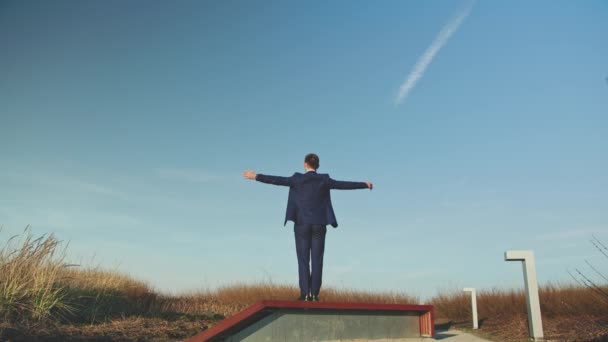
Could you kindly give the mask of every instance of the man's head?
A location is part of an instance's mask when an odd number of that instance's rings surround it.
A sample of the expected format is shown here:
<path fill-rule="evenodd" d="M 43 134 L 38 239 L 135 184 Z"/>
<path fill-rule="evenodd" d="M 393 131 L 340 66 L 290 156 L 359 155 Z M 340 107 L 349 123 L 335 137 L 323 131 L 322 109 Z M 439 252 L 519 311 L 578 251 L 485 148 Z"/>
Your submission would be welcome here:
<path fill-rule="evenodd" d="M 305 165 L 305 169 L 312 169 L 316 171 L 319 167 L 319 158 L 316 154 L 312 153 L 310 153 L 305 156 L 305 161 L 304 159 Z"/>

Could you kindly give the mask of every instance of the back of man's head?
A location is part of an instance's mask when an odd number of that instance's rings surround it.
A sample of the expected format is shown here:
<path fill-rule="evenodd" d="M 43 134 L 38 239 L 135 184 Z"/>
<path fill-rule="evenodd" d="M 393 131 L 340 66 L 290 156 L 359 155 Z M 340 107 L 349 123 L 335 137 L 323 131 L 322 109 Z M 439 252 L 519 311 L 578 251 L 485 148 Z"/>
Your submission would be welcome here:
<path fill-rule="evenodd" d="M 315 170 L 317 170 L 319 167 L 319 158 L 316 154 L 312 153 L 310 153 L 305 156 L 305 163 L 309 166 Z"/>

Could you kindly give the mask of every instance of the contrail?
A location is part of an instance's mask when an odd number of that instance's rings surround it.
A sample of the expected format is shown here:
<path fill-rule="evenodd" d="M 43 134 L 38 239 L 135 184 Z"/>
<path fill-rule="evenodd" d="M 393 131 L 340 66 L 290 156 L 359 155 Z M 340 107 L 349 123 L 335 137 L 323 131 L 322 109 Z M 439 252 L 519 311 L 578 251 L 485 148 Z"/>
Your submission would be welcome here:
<path fill-rule="evenodd" d="M 457 30 L 470 13 L 474 5 L 474 1 L 471 1 L 468 6 L 454 16 L 441 30 L 438 34 L 435 39 L 416 63 L 405 81 L 401 86 L 398 94 L 395 100 L 395 105 L 398 105 L 406 99 L 409 93 L 415 86 L 417 82 L 423 75 L 426 69 L 440 49 L 446 44 L 449 39 Z"/>

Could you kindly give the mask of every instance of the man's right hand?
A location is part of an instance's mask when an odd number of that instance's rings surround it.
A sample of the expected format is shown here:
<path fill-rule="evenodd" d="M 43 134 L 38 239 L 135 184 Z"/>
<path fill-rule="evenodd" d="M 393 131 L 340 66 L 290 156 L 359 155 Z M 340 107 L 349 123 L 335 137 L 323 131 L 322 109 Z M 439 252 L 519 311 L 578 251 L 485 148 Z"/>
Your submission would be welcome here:
<path fill-rule="evenodd" d="M 243 172 L 243 177 L 247 179 L 254 180 L 256 179 L 256 173 L 252 170 L 247 170 Z"/>
<path fill-rule="evenodd" d="M 366 183 L 368 188 L 371 190 L 373 189 L 373 184 L 370 182 L 364 182 Z"/>

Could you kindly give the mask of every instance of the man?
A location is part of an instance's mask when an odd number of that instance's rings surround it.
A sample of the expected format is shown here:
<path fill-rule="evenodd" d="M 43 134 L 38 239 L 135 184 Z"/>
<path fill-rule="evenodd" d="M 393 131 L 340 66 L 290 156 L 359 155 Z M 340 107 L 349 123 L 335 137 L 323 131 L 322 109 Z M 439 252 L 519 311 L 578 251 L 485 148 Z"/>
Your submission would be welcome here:
<path fill-rule="evenodd" d="M 319 157 L 312 153 L 305 156 L 304 164 L 305 174 L 295 173 L 290 177 L 283 177 L 257 174 L 252 170 L 243 171 L 244 178 L 270 184 L 286 186 L 290 186 L 286 215 L 284 225 L 289 221 L 293 221 L 299 273 L 300 300 L 313 301 L 318 301 L 322 280 L 322 271 L 326 231 L 326 225 L 331 224 L 335 229 L 338 225 L 333 210 L 330 195 L 330 189 L 348 190 L 353 189 L 372 189 L 373 185 L 369 182 L 351 182 L 334 180 L 326 174 L 319 174 L 315 171 L 319 168 Z M 309 264 L 312 258 L 312 272 Z"/>

